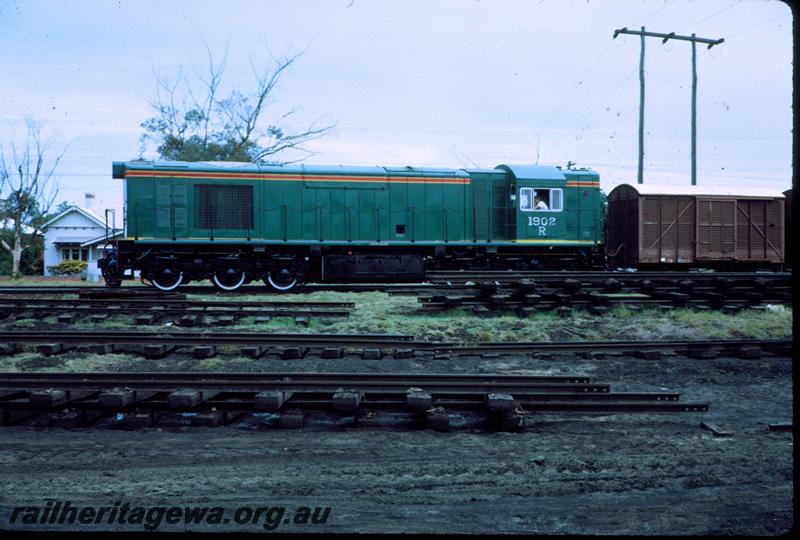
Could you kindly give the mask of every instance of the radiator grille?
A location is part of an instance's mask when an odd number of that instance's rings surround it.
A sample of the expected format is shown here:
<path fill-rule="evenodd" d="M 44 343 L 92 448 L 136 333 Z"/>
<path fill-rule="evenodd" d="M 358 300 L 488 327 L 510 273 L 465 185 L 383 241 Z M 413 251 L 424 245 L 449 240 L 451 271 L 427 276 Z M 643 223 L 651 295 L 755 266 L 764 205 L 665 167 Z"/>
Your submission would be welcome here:
<path fill-rule="evenodd" d="M 197 227 L 201 229 L 252 229 L 253 219 L 253 187 L 246 185 L 196 185 L 196 197 Z"/>

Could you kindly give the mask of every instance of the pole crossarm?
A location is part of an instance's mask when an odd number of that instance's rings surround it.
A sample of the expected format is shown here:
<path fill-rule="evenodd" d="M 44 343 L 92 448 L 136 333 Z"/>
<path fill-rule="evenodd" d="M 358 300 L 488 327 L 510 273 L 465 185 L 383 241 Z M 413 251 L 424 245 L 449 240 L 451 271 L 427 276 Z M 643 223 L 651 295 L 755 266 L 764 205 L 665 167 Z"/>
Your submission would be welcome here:
<path fill-rule="evenodd" d="M 691 42 L 692 54 L 692 94 L 691 117 L 691 185 L 697 185 L 696 116 L 697 84 L 696 51 L 696 43 L 708 44 L 708 49 L 724 42 L 723 38 L 718 39 L 700 38 L 693 34 L 689 36 L 678 35 L 674 32 L 667 33 L 647 32 L 643 25 L 640 31 L 630 30 L 626 27 L 615 30 L 613 36 L 614 40 L 620 34 L 637 35 L 641 37 L 640 70 L 640 110 L 639 133 L 639 150 L 638 183 L 643 183 L 644 125 L 644 63 L 645 37 L 653 37 L 662 38 L 662 44 L 671 39 Z"/>
<path fill-rule="evenodd" d="M 615 30 L 614 33 L 613 38 L 615 38 L 620 34 L 638 35 L 648 37 L 655 37 L 662 38 L 662 43 L 664 43 L 670 39 L 674 39 L 686 41 L 691 41 L 699 43 L 707 44 L 709 49 L 714 46 L 724 42 L 724 38 L 717 39 L 701 38 L 693 36 L 688 36 L 678 35 L 673 32 L 668 34 L 662 33 L 630 30 L 626 27 Z"/>

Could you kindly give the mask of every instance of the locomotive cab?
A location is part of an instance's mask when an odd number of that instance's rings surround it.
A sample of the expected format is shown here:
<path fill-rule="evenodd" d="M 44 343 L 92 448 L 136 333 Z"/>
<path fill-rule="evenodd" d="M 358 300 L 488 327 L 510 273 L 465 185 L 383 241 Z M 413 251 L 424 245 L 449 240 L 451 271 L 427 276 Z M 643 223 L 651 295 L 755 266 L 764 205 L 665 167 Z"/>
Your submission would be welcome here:
<path fill-rule="evenodd" d="M 563 184 L 553 187 L 552 182 L 538 181 L 521 181 L 518 185 L 517 224 L 517 240 L 563 238 L 566 233 L 566 221 L 564 217 L 564 191 Z"/>
<path fill-rule="evenodd" d="M 514 165 L 502 165 L 498 167 L 513 175 L 516 234 L 516 242 L 557 246 L 580 246 L 594 247 L 602 244 L 601 204 L 599 190 L 599 175 L 587 169 L 569 169 L 563 170 L 559 167 Z"/>

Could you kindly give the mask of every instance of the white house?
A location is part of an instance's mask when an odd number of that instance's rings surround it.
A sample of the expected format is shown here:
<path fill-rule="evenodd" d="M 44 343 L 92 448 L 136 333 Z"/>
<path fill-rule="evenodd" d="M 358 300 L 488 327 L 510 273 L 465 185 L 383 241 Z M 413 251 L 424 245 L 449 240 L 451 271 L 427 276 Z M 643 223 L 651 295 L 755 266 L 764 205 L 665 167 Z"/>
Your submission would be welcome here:
<path fill-rule="evenodd" d="M 88 262 L 87 273 L 87 280 L 100 281 L 100 272 L 96 264 L 107 239 L 105 221 L 90 209 L 91 203 L 94 196 L 90 194 L 86 194 L 85 208 L 74 205 L 51 219 L 43 225 L 44 237 L 44 276 L 51 276 L 48 267 L 68 259 L 83 260 Z M 122 230 L 114 230 L 108 229 L 108 239 L 122 236 Z"/>

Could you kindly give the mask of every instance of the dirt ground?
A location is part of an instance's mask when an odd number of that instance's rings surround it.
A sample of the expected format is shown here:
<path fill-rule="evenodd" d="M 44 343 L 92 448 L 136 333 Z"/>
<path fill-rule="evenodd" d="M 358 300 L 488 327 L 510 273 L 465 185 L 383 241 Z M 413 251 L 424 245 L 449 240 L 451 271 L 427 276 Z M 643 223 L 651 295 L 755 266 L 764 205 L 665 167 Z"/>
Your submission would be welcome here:
<path fill-rule="evenodd" d="M 405 431 L 356 428 L 246 429 L 242 427 L 155 429 L 131 432 L 103 429 L 73 431 L 14 427 L 0 430 L 0 529 L 146 530 L 137 522 L 60 525 L 25 524 L 20 510 L 14 523 L 10 523 L 15 507 L 48 505 L 48 501 L 69 501 L 72 506 L 119 506 L 128 502 L 131 507 L 211 506 L 223 508 L 228 523 L 159 523 L 158 530 L 263 531 L 270 514 L 270 526 L 281 532 L 415 532 L 626 534 L 735 534 L 772 535 L 787 532 L 793 525 L 793 434 L 768 430 L 768 423 L 792 420 L 792 360 L 785 358 L 695 360 L 676 355 L 653 361 L 624 357 L 584 358 L 548 357 L 379 360 L 300 360 L 290 365 L 270 358 L 247 366 L 253 370 L 410 371 L 585 374 L 612 385 L 612 391 L 680 391 L 682 401 L 710 402 L 708 413 L 598 415 L 532 414 L 523 433 L 503 433 L 484 430 Z M 299 524 L 290 519 L 302 507 L 331 509 L 324 524 Z M 287 508 L 243 523 L 230 518 L 245 506 Z M 719 438 L 699 426 L 705 420 L 735 433 Z M 163 369 L 185 368 L 189 361 L 164 361 Z M 235 361 L 229 369 L 243 370 Z M 134 369 L 122 363 L 116 369 Z"/>

